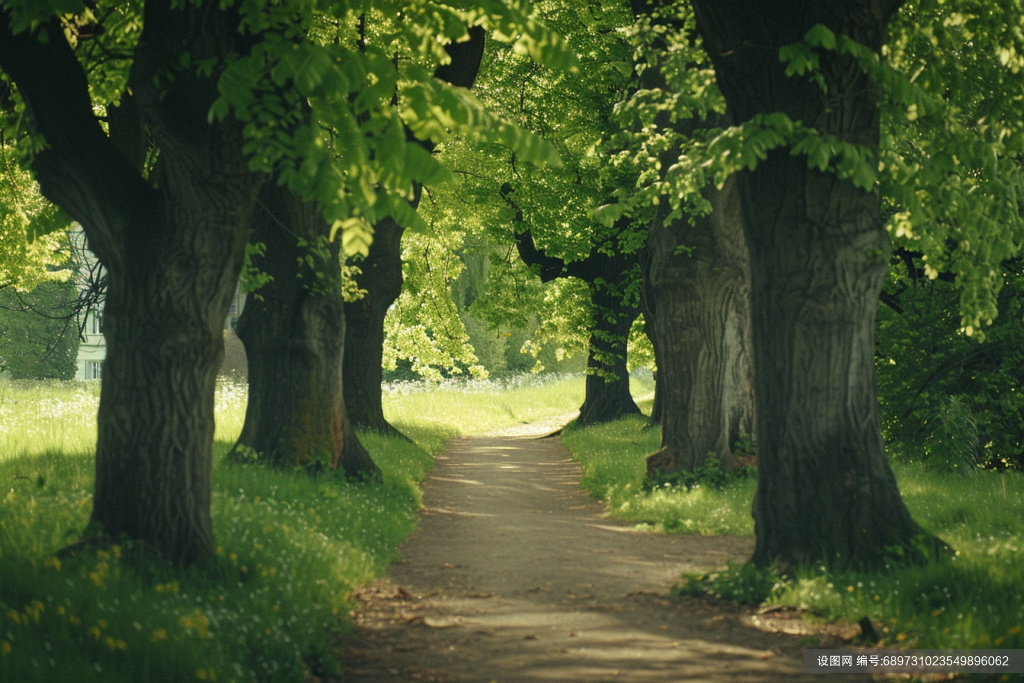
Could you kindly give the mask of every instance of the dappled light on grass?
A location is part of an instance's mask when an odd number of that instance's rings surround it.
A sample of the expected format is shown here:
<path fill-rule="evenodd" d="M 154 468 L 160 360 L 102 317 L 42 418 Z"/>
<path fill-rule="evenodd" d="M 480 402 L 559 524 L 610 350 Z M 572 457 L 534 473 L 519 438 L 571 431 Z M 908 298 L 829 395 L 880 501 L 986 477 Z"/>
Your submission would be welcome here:
<path fill-rule="evenodd" d="M 730 482 L 721 488 L 698 486 L 688 489 L 683 486 L 662 486 L 648 492 L 644 488 L 646 456 L 660 448 L 660 434 L 658 428 L 648 428 L 646 417 L 632 416 L 608 424 L 582 429 L 572 428 L 563 433 L 562 440 L 582 466 L 582 486 L 590 491 L 593 496 L 608 501 L 610 515 L 656 531 L 710 535 L 753 535 L 753 522 L 750 511 L 756 484 L 753 478 Z"/>
<path fill-rule="evenodd" d="M 450 436 L 484 434 L 508 427 L 575 411 L 583 401 L 584 379 L 582 375 L 534 375 L 525 374 L 497 380 L 452 379 L 441 382 L 397 382 L 384 386 L 383 404 L 385 416 L 394 425 L 413 425 L 444 430 Z"/>
<path fill-rule="evenodd" d="M 415 524 L 420 498 L 418 484 L 432 465 L 431 455 L 412 443 L 366 434 L 362 439 L 383 471 L 382 483 L 347 482 L 338 472 L 312 478 L 303 472 L 229 464 L 224 458 L 241 428 L 245 406 L 245 385 L 219 383 L 216 399 L 217 431 L 212 502 L 217 551 L 212 566 L 182 571 L 136 556 L 129 544 L 82 548 L 72 556 L 54 554 L 78 539 L 88 522 L 92 501 L 97 383 L 10 383 L 2 405 L 10 423 L 26 428 L 12 448 L 0 462 L 0 481 L 5 482 L 0 507 L 0 682 L 51 681 L 186 681 L 307 680 L 308 673 L 324 674 L 334 667 L 333 637 L 342 627 L 352 589 L 380 575 Z M 430 430 L 410 433 L 436 452 L 443 442 Z M 77 452 L 50 445 L 59 433 L 82 448 Z M 88 439 L 75 432 L 70 427 L 81 427 Z"/>

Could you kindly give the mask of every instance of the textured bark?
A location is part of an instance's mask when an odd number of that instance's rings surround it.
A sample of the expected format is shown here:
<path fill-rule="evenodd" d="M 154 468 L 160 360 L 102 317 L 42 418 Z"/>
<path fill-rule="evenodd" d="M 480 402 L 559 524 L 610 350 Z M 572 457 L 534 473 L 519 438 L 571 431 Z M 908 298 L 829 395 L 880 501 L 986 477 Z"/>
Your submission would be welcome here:
<path fill-rule="evenodd" d="M 627 364 L 627 346 L 629 330 L 639 313 L 637 307 L 623 304 L 621 296 L 591 284 L 595 323 L 590 339 L 584 402 L 581 406 L 577 424 L 582 426 L 608 422 L 623 416 L 641 412 L 630 394 Z"/>
<path fill-rule="evenodd" d="M 344 380 L 345 401 L 352 421 L 355 425 L 388 435 L 406 438 L 384 418 L 382 404 L 382 365 L 385 318 L 390 307 L 400 295 L 403 282 L 401 252 L 401 239 L 404 229 L 391 219 L 385 219 L 374 226 L 374 238 L 367 258 L 358 265 L 362 272 L 356 279 L 357 286 L 367 292 L 362 300 L 345 304 L 346 318 Z M 434 77 L 456 86 L 470 88 L 475 81 L 482 59 L 486 35 L 481 26 L 469 28 L 469 40 L 450 44 L 445 49 L 452 61 L 435 69 Z M 414 209 L 420 195 L 420 188 L 416 186 L 414 193 Z M 432 143 L 422 142 L 427 149 L 433 150 Z"/>
<path fill-rule="evenodd" d="M 258 453 L 261 459 L 282 467 L 328 461 L 331 468 L 342 467 L 347 475 L 374 476 L 381 474 L 353 430 L 347 416 L 342 387 L 342 366 L 346 324 L 341 289 L 339 242 L 324 242 L 322 255 L 314 255 L 315 269 L 323 273 L 322 279 L 315 276 L 312 268 L 296 265 L 311 252 L 297 243 L 299 238 L 312 245 L 329 236 L 330 229 L 313 204 L 302 200 L 286 189 L 270 183 L 263 188 L 253 222 L 253 241 L 266 245 L 265 255 L 254 260 L 254 266 L 274 278 L 248 299 L 236 330 L 246 349 L 249 388 L 245 422 L 234 451 L 244 446 Z"/>
<path fill-rule="evenodd" d="M 878 190 L 863 191 L 829 173 L 808 169 L 806 158 L 781 150 L 770 153 L 755 171 L 737 175 L 745 234 L 750 252 L 758 459 L 758 490 L 754 506 L 756 529 L 755 563 L 790 566 L 824 562 L 835 566 L 880 565 L 895 548 L 917 558 L 938 551 L 939 543 L 915 525 L 901 499 L 883 447 L 879 423 L 873 360 L 875 311 L 886 265 L 876 254 L 887 253 L 889 245 L 880 215 Z M 819 22 L 877 50 L 888 19 L 900 1 L 801 2 L 752 0 L 727 4 L 694 0 L 697 22 L 732 114 L 740 122 L 760 112 L 782 111 L 819 131 L 878 151 L 879 123 L 876 89 L 852 58 L 831 53 L 821 54 L 821 71 L 828 87 L 828 97 L 810 80 L 786 77 L 778 56 L 779 47 L 800 41 L 807 30 Z"/>
<path fill-rule="evenodd" d="M 207 124 L 206 114 L 217 93 L 215 76 L 206 79 L 175 68 L 183 48 L 198 60 L 249 51 L 234 16 L 211 7 L 188 6 L 177 12 L 158 2 L 145 4 L 145 22 L 129 80 L 137 109 L 111 119 L 114 129 L 129 121 L 135 130 L 124 129 L 117 145 L 105 134 L 94 114 L 85 77 L 55 20 L 45 25 L 51 39 L 42 44 L 29 34 L 9 35 L 9 15 L 0 12 L 0 67 L 14 81 L 29 107 L 32 126 L 49 144 L 32 162 L 43 193 L 83 226 L 92 248 L 109 273 L 104 325 L 107 346 L 98 416 L 95 491 L 90 529 L 109 538 L 126 538 L 167 560 L 186 565 L 213 556 L 210 496 L 215 377 L 223 352 L 222 327 L 242 262 L 251 212 L 260 180 L 247 170 L 239 126 L 229 121 L 215 127 Z M 158 165 L 151 174 L 155 187 L 142 177 L 131 141 L 142 122 L 161 151 Z M 156 87 L 156 73 L 176 73 L 174 84 Z"/>
<path fill-rule="evenodd" d="M 401 239 L 404 229 L 392 220 L 388 219 L 377 224 L 368 257 L 358 264 L 362 272 L 356 279 L 358 286 L 367 292 L 361 300 L 345 304 L 346 327 L 345 334 L 344 385 L 345 403 L 354 424 L 383 434 L 403 436 L 384 418 L 382 404 L 382 363 L 384 336 L 384 320 L 390 307 L 400 295 L 403 281 L 401 253 Z"/>
<path fill-rule="evenodd" d="M 535 245 L 531 230 L 514 232 L 517 250 L 524 263 L 538 269 L 541 280 L 547 282 L 562 277 L 576 277 L 590 284 L 594 321 L 590 339 L 584 402 L 577 421 L 579 425 L 591 425 L 610 421 L 622 416 L 641 412 L 630 394 L 627 364 L 628 331 L 639 313 L 638 306 L 625 302 L 622 294 L 635 266 L 639 261 L 639 254 L 623 253 L 613 245 L 611 257 L 595 248 L 584 260 L 566 263 L 563 259 L 549 256 Z M 517 211 L 514 221 L 518 226 L 522 221 L 522 212 L 511 198 L 512 188 L 507 184 L 501 188 L 502 197 Z"/>
<path fill-rule="evenodd" d="M 743 434 L 753 435 L 753 383 L 749 299 L 749 267 L 740 218 L 739 199 L 731 179 L 720 192 L 711 188 L 704 193 L 713 206 L 710 215 L 694 218 L 692 226 L 686 218 L 664 223 L 665 210 L 660 211 L 650 229 L 647 242 L 651 255 L 648 283 L 657 310 L 656 329 L 659 374 L 663 381 L 662 449 L 647 458 L 648 474 L 695 470 L 713 453 L 727 471 L 735 466 L 731 448 Z M 680 246 L 688 247 L 692 252 L 678 251 Z"/>

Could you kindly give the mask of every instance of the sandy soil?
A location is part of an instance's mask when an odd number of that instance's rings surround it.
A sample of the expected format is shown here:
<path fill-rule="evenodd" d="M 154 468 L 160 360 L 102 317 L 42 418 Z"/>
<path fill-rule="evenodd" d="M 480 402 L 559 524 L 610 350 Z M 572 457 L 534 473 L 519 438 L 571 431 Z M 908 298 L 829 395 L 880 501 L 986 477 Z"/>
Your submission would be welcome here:
<path fill-rule="evenodd" d="M 810 646 L 800 642 L 810 627 L 793 613 L 760 614 L 722 601 L 698 599 L 669 600 L 666 594 L 682 572 L 717 569 L 728 560 L 746 560 L 753 549 L 752 538 L 683 536 L 643 533 L 603 516 L 604 508 L 579 489 L 579 468 L 556 438 L 540 438 L 521 428 L 509 435 L 452 440 L 425 484 L 425 506 L 418 531 L 408 539 L 386 579 L 360 592 L 355 632 L 343 642 L 340 654 L 345 668 L 339 680 L 372 683 L 411 681 L 475 683 L 742 681 L 811 680 L 821 677 L 802 674 L 802 648 L 839 646 L 848 633 L 832 631 Z M 867 677 L 846 675 L 846 683 L 868 681 Z"/>

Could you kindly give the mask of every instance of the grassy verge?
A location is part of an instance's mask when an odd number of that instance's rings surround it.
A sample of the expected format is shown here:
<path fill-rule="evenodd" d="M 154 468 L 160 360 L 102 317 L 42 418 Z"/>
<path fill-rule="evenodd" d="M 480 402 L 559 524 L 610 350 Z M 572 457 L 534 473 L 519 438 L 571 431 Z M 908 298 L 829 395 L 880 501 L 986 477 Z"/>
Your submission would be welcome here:
<path fill-rule="evenodd" d="M 656 531 L 710 535 L 752 535 L 753 521 L 750 515 L 755 483 L 752 478 L 735 481 L 721 487 L 698 485 L 689 489 L 683 486 L 664 486 L 648 491 L 644 486 L 646 464 L 645 457 L 660 447 L 660 430 L 646 428 L 646 417 L 634 416 L 606 424 L 583 429 L 573 427 L 563 432 L 562 440 L 582 466 L 582 485 L 595 497 L 607 501 L 610 515 Z"/>
<path fill-rule="evenodd" d="M 419 445 L 369 434 L 360 436 L 385 475 L 381 483 L 351 483 L 333 474 L 313 479 L 303 473 L 231 465 L 223 459 L 244 422 L 246 388 L 225 383 L 218 388 L 212 511 L 218 548 L 213 567 L 178 573 L 163 565 L 134 559 L 130 548 L 115 546 L 57 559 L 55 552 L 75 540 L 86 525 L 91 506 L 98 383 L 0 382 L 0 682 L 175 681 L 302 681 L 336 667 L 331 643 L 343 626 L 352 589 L 380 575 L 395 556 L 395 548 L 413 530 L 420 501 L 419 485 L 446 439 L 461 433 L 481 432 L 572 410 L 582 400 L 583 378 L 524 378 L 509 382 L 406 386 L 391 389 L 385 396 L 387 414 Z"/>
<path fill-rule="evenodd" d="M 686 575 L 679 589 L 680 593 L 717 596 L 745 603 L 796 606 L 821 619 L 857 621 L 866 616 L 872 619 L 883 642 L 891 647 L 964 648 L 1024 648 L 1024 476 L 1018 473 L 975 472 L 969 476 L 929 472 L 915 465 L 896 463 L 893 467 L 904 499 L 914 518 L 924 529 L 941 537 L 959 552 L 954 560 L 918 567 L 892 567 L 880 573 L 830 572 L 821 567 L 808 569 L 801 576 L 784 580 L 769 571 L 759 571 L 747 565 L 735 565 L 707 575 Z M 584 485 L 597 497 L 608 501 L 610 515 L 667 532 L 705 534 L 753 534 L 750 512 L 756 482 L 740 480 L 721 488 L 662 488 L 649 492 L 643 490 L 644 456 L 660 447 L 657 430 L 643 430 L 643 419 L 633 418 L 600 427 L 567 430 L 562 440 L 582 464 Z"/>
<path fill-rule="evenodd" d="M 5 483 L 0 510 L 0 681 L 300 681 L 335 667 L 331 639 L 342 628 L 351 589 L 380 575 L 416 522 L 420 481 L 432 463 L 431 455 L 414 444 L 368 435 L 364 441 L 385 474 L 383 483 L 351 483 L 335 475 L 313 479 L 302 473 L 230 465 L 222 460 L 243 419 L 244 390 L 225 385 L 218 393 L 218 436 L 212 507 L 218 549 L 214 567 L 177 573 L 160 564 L 132 559 L 130 549 L 115 546 L 59 559 L 53 553 L 76 538 L 89 518 L 93 478 L 91 454 L 87 448 L 60 450 L 56 434 L 73 422 L 86 433 L 95 426 L 71 409 L 36 412 L 38 424 L 31 424 L 31 405 L 85 407 L 93 387 L 77 385 L 8 386 L 6 406 L 24 432 L 5 435 L 21 452 L 0 461 L 0 481 Z M 88 437 L 70 433 L 72 445 Z M 429 432 L 427 442 L 437 446 L 438 440 Z"/>

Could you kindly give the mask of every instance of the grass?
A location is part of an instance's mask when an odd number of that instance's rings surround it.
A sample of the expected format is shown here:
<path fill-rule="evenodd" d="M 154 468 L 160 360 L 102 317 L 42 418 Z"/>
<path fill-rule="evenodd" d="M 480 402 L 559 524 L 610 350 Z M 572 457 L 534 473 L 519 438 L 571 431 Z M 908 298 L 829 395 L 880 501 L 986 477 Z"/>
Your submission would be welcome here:
<path fill-rule="evenodd" d="M 561 439 L 581 464 L 583 486 L 595 497 L 607 501 L 610 515 L 654 531 L 708 535 L 753 535 L 753 522 L 750 512 L 755 486 L 753 478 L 733 482 L 721 488 L 699 485 L 688 490 L 681 486 L 663 486 L 651 491 L 645 490 L 646 456 L 660 448 L 660 430 L 647 428 L 646 417 L 634 416 L 611 423 L 583 429 L 569 428 L 563 434 Z"/>
<path fill-rule="evenodd" d="M 379 576 L 395 556 L 396 548 L 413 529 L 421 499 L 419 485 L 446 439 L 461 433 L 478 433 L 573 410 L 582 400 L 583 378 L 523 378 L 503 382 L 399 386 L 385 393 L 386 413 L 420 445 L 370 434 L 360 436 L 385 475 L 380 483 L 350 483 L 335 474 L 313 479 L 302 473 L 232 465 L 224 459 L 244 420 L 246 388 L 227 383 L 218 386 L 212 510 L 218 547 L 214 567 L 182 572 L 133 558 L 130 548 L 115 546 L 58 558 L 54 553 L 75 540 L 87 523 L 91 507 L 98 382 L 0 382 L 0 648 L 0 682 L 48 681 L 302 681 L 337 667 L 332 644 L 349 610 L 352 589 Z"/>
<path fill-rule="evenodd" d="M 879 573 L 832 572 L 823 567 L 809 568 L 789 580 L 748 565 L 732 565 L 707 575 L 687 575 L 678 589 L 681 593 L 716 596 L 748 604 L 791 605 L 807 611 L 817 618 L 857 622 L 866 615 L 873 620 L 884 643 L 890 647 L 955 648 L 1024 648 L 1024 475 L 977 471 L 968 476 L 928 471 L 917 465 L 896 462 L 893 467 L 903 498 L 915 520 L 928 531 L 941 537 L 958 552 L 954 560 L 920 566 L 893 566 Z M 566 431 L 561 438 L 582 465 L 584 487 L 609 504 L 609 514 L 655 530 L 699 534 L 753 534 L 753 522 L 750 513 L 755 487 L 754 480 L 737 480 L 720 489 L 671 487 L 644 492 L 644 457 L 660 447 L 657 430 L 645 430 L 643 418 L 628 418 L 612 424 Z"/>

